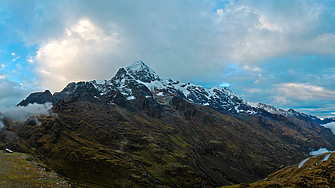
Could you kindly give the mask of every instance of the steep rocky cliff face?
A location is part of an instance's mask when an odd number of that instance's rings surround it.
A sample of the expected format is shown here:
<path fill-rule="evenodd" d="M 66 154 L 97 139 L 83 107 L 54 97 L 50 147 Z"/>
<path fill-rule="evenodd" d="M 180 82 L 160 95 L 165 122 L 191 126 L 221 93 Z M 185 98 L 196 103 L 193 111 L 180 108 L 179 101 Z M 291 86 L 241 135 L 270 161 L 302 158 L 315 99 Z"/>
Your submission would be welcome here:
<path fill-rule="evenodd" d="M 34 154 L 59 173 L 79 182 L 85 182 L 94 185 L 120 187 L 214 187 L 244 182 L 249 182 L 264 178 L 269 174 L 285 166 L 297 163 L 308 155 L 309 149 L 314 148 L 326 147 L 330 150 L 334 149 L 335 139 L 330 130 L 320 126 L 306 116 L 287 116 L 267 111 L 267 108 L 251 106 L 239 96 L 226 88 L 213 88 L 208 90 L 200 86 L 159 77 L 153 70 L 142 62 L 136 62 L 132 65 L 119 70 L 111 80 L 71 83 L 60 92 L 50 95 L 55 100 L 52 110 L 54 115 L 29 118 L 26 122 L 5 121 L 6 128 L 2 130 L 2 141 L 6 140 L 8 132 L 18 137 L 15 141 L 5 143 L 17 149 Z M 37 102 L 28 98 L 34 98 L 29 96 L 26 100 L 32 103 Z"/>
<path fill-rule="evenodd" d="M 43 104 L 48 102 L 53 103 L 55 103 L 57 101 L 56 98 L 54 98 L 52 94 L 49 90 L 45 90 L 44 92 L 40 92 L 32 93 L 25 99 L 20 102 L 17 106 L 28 106 L 26 105 L 35 103 L 39 104 Z"/>

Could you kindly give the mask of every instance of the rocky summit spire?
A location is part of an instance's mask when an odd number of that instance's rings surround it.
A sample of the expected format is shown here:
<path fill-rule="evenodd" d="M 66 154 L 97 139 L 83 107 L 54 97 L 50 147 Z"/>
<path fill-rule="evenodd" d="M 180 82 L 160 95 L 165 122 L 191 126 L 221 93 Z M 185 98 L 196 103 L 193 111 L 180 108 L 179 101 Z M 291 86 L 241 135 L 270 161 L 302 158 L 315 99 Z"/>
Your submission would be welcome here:
<path fill-rule="evenodd" d="M 130 75 L 134 77 L 136 80 L 140 80 L 140 81 L 149 83 L 153 81 L 160 80 L 159 76 L 148 66 L 142 61 L 136 61 L 131 65 L 127 67 L 126 68 L 126 69 Z"/>

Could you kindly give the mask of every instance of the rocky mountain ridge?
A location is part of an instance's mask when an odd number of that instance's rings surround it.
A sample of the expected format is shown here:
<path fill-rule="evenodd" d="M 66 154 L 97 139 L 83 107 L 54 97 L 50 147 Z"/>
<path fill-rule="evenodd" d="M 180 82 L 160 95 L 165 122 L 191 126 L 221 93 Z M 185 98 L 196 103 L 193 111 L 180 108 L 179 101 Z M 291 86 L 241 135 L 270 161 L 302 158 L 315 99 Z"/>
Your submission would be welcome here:
<path fill-rule="evenodd" d="M 25 99 L 20 102 L 17 106 L 28 106 L 26 105 L 36 103 L 39 104 L 43 104 L 48 102 L 55 103 L 57 101 L 57 97 L 56 99 L 49 90 L 45 90 L 44 92 L 38 92 L 32 93 Z"/>
<path fill-rule="evenodd" d="M 91 84 L 100 92 L 95 98 L 103 97 L 107 98 L 117 92 L 123 95 L 127 100 L 134 100 L 137 94 L 133 92 L 131 88 L 134 86 L 139 86 L 142 90 L 141 92 L 146 92 L 146 97 L 152 97 L 167 100 L 173 96 L 177 96 L 188 100 L 189 101 L 194 103 L 208 106 L 221 112 L 238 113 L 249 113 L 251 114 L 256 112 L 256 110 L 240 97 L 238 95 L 227 88 L 220 88 L 216 87 L 208 90 L 201 86 L 189 83 L 182 83 L 178 81 L 175 81 L 169 78 L 162 78 L 156 74 L 153 70 L 141 61 L 137 61 L 132 65 L 125 68 L 120 68 L 114 77 L 109 80 L 98 81 L 94 80 L 86 83 Z M 66 97 L 75 91 L 78 86 L 84 84 L 85 82 L 73 83 L 68 84 L 61 92 L 56 92 L 48 102 L 54 103 L 59 100 Z M 28 103 L 41 103 L 45 101 L 34 96 L 41 93 L 36 93 L 29 96 L 17 105 L 24 106 Z M 49 96 L 49 92 L 45 92 L 46 98 Z"/>
<path fill-rule="evenodd" d="M 259 108 L 263 109 L 272 114 L 276 114 L 281 115 L 287 117 L 293 117 L 308 118 L 317 123 L 321 125 L 333 122 L 335 122 L 335 117 L 320 118 L 316 116 L 311 115 L 296 111 L 297 110 L 291 109 L 287 110 L 277 109 L 273 106 L 266 104 L 262 103 L 258 103 L 257 106 L 257 108 Z"/>
<path fill-rule="evenodd" d="M 315 116 L 306 114 L 290 109 L 286 111 L 281 109 L 277 109 L 273 106 L 263 103 L 259 103 L 255 106 L 241 98 L 241 97 L 224 86 L 223 88 L 217 87 L 207 89 L 201 86 L 190 83 L 183 83 L 173 80 L 170 78 L 163 78 L 156 74 L 151 68 L 141 61 L 138 61 L 125 68 L 120 68 L 114 77 L 109 80 L 105 80 L 99 81 L 95 80 L 87 82 L 70 83 L 60 92 L 56 92 L 52 95 L 50 91 L 32 93 L 24 100 L 19 103 L 18 106 L 25 106 L 31 103 L 35 103 L 42 104 L 46 102 L 54 103 L 61 99 L 65 98 L 74 92 L 78 86 L 85 84 L 90 84 L 96 88 L 100 93 L 94 96 L 97 100 L 101 97 L 108 98 L 108 102 L 112 104 L 115 93 L 119 93 L 124 96 L 126 100 L 134 100 L 140 91 L 141 94 L 145 93 L 145 98 L 153 98 L 163 104 L 168 103 L 172 96 L 177 96 L 187 100 L 190 102 L 207 106 L 219 112 L 227 114 L 241 114 L 260 115 L 262 110 L 264 110 L 272 114 L 282 115 L 286 117 L 290 116 L 308 118 L 319 124 L 324 124 L 332 122 L 335 122 L 335 118 L 327 118 L 321 119 Z M 137 91 L 132 91 L 133 86 L 139 87 Z"/>

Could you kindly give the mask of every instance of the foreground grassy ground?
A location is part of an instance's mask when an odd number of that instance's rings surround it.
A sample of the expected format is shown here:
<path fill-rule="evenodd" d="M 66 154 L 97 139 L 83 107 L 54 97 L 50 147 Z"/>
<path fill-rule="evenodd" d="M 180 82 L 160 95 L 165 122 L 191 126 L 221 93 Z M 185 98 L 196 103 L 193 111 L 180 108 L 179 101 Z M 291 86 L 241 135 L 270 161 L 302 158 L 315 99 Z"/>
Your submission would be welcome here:
<path fill-rule="evenodd" d="M 58 176 L 58 174 L 31 159 L 31 157 L 26 154 L 20 153 L 4 153 L 0 150 L 0 187 L 71 187 L 71 185 L 64 179 Z"/>

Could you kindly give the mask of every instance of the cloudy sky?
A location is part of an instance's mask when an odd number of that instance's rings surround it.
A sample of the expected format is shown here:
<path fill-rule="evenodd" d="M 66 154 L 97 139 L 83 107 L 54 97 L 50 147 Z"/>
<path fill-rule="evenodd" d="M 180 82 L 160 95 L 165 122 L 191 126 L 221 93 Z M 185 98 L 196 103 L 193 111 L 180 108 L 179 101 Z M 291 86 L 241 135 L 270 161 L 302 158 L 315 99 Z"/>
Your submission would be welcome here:
<path fill-rule="evenodd" d="M 70 82 L 75 81 L 111 78 L 119 68 L 127 66 L 138 60 L 142 60 L 160 75 L 185 82 L 191 82 L 210 88 L 214 86 L 226 86 L 247 100 L 271 104 L 278 108 L 293 108 L 297 110 L 322 117 L 335 115 L 335 42 L 335 2 L 326 0 L 321 1 L 313 0 L 238 0 L 171 0 L 167 1 L 147 0 L 136 1 L 124 0 L 67 0 L 47 1 L 0 0 L 0 106 L 14 106 L 31 92 L 48 90 L 59 91 Z"/>

